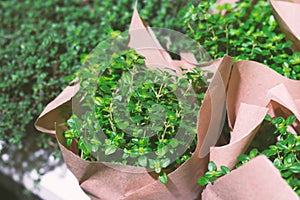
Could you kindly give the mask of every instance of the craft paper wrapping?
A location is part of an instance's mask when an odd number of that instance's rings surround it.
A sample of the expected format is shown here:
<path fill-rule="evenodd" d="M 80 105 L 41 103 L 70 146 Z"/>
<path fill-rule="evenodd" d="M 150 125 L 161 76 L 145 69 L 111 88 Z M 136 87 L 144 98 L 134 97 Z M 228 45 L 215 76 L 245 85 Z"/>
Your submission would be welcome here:
<path fill-rule="evenodd" d="M 247 164 L 246 164 L 228 174 L 223 177 L 219 178 L 213 185 L 208 185 L 202 194 L 202 200 L 255 200 L 253 199 L 262 200 L 298 200 L 299 198 L 297 195 L 287 183 L 283 178 L 282 180 L 280 173 L 273 164 L 264 156 L 259 156 L 249 161 Z"/>
<path fill-rule="evenodd" d="M 201 145 L 206 141 L 214 145 L 217 141 L 219 135 L 222 129 L 222 117 L 226 109 L 225 104 L 226 90 L 232 64 L 232 57 L 224 56 L 203 68 L 211 71 L 215 74 L 211 79 L 211 83 L 207 91 L 201 108 L 199 112 L 198 123 L 198 143 L 194 155 L 174 171 L 168 174 L 168 183 L 165 185 L 155 178 L 156 174 L 147 172 L 145 168 L 100 162 L 89 162 L 82 159 L 78 156 L 78 149 L 75 140 L 70 148 L 66 147 L 65 140 L 63 136 L 66 127 L 55 125 L 66 121 L 70 116 L 72 112 L 72 99 L 80 89 L 79 82 L 75 80 L 55 99 L 47 105 L 45 109 L 36 121 L 36 128 L 41 131 L 53 134 L 56 134 L 63 157 L 69 169 L 76 177 L 81 187 L 91 199 L 116 200 L 135 200 L 144 199 L 148 200 L 169 199 L 184 199 L 188 200 L 199 199 L 203 188 L 197 183 L 197 179 L 203 175 L 207 169 L 209 154 L 209 146 Z M 146 26 L 139 16 L 135 8 L 130 28 L 130 32 L 134 33 L 134 30 L 141 30 L 139 35 L 131 35 L 129 46 L 136 48 L 137 52 L 146 57 L 145 61 L 146 65 L 157 64 L 173 67 L 179 75 L 180 73 L 179 65 L 189 69 L 196 67 L 194 57 L 190 54 L 185 52 L 181 54 L 182 60 L 172 60 L 165 50 L 164 51 L 155 38 L 150 28 Z M 139 44 L 137 41 L 141 39 L 148 41 L 147 45 L 154 48 L 148 51 L 139 49 Z M 207 133 L 212 133 L 212 130 L 220 132 L 213 132 L 218 137 L 207 137 Z M 212 108 L 215 103 L 217 107 Z"/>
<path fill-rule="evenodd" d="M 281 29 L 286 36 L 287 39 L 293 42 L 292 50 L 296 51 L 300 51 L 300 27 L 299 23 L 300 15 L 300 0 L 290 1 L 279 1 L 271 0 L 270 2 L 272 7 L 274 11 L 275 16 Z"/>
<path fill-rule="evenodd" d="M 292 80 L 282 76 L 273 70 L 262 64 L 252 61 L 238 61 L 234 65 L 230 79 L 227 94 L 227 111 L 229 127 L 231 128 L 231 138 L 229 144 L 219 147 L 212 147 L 210 156 L 211 160 L 215 161 L 218 166 L 222 165 L 232 167 L 237 163 L 236 157 L 245 151 L 250 144 L 263 120 L 267 113 L 273 117 L 278 116 L 286 117 L 292 114 L 296 116 L 299 121 L 300 117 L 300 93 L 294 91 L 300 91 L 300 81 Z M 297 134 L 300 130 L 297 124 L 293 128 Z"/>

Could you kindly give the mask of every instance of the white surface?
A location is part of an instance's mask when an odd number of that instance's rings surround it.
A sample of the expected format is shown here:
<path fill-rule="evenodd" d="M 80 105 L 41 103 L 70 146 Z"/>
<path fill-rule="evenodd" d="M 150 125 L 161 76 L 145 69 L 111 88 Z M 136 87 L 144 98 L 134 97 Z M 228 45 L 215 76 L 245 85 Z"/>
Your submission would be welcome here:
<path fill-rule="evenodd" d="M 17 174 L 16 170 L 13 168 L 11 168 L 0 166 L 0 171 L 5 174 L 11 176 L 17 182 L 22 184 L 29 190 L 41 198 L 45 200 L 90 200 L 90 198 L 84 193 L 80 187 L 78 182 L 74 175 L 68 170 L 65 164 L 59 166 L 57 161 L 52 154 L 48 160 L 48 164 L 55 165 L 58 165 L 55 169 L 55 170 L 49 172 L 42 176 L 40 183 L 36 186 L 34 186 L 34 182 L 38 177 L 38 173 L 35 171 L 25 173 L 24 177 L 20 181 L 20 177 Z M 0 154 L 0 159 L 5 162 L 9 162 L 10 158 L 9 154 Z M 37 151 L 33 153 L 37 157 L 45 152 L 42 150 Z M 3 146 L 4 142 L 0 140 L 0 153 L 2 153 Z M 27 163 L 22 163 L 25 165 Z"/>
<path fill-rule="evenodd" d="M 58 167 L 54 170 L 49 172 L 42 176 L 41 181 L 38 186 L 38 188 L 34 188 L 34 184 L 33 179 L 37 176 L 36 172 L 32 172 L 24 177 L 23 182 L 26 188 L 30 190 L 45 200 L 87 200 L 91 199 L 82 191 L 74 175 L 67 169 L 65 165 L 63 165 Z"/>

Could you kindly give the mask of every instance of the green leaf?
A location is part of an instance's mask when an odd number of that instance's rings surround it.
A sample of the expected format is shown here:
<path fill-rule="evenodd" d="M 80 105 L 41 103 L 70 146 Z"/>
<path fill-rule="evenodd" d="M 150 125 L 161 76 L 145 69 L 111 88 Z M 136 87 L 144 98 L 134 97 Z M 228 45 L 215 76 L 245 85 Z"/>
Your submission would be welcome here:
<path fill-rule="evenodd" d="M 280 141 L 276 143 L 276 147 L 277 146 L 279 150 L 284 150 L 288 148 L 283 142 L 284 141 Z"/>
<path fill-rule="evenodd" d="M 288 154 L 284 159 L 284 163 L 286 164 L 290 164 L 294 162 L 295 160 L 295 155 L 292 153 Z"/>
<path fill-rule="evenodd" d="M 284 118 L 282 117 L 278 117 L 272 120 L 273 125 L 274 124 L 279 124 L 283 122 L 284 122 Z"/>
<path fill-rule="evenodd" d="M 220 171 L 215 171 L 214 174 L 215 177 L 219 177 L 223 175 L 223 173 L 220 169 Z"/>
<path fill-rule="evenodd" d="M 274 164 L 277 168 L 281 166 L 282 165 L 281 161 L 277 158 L 276 159 L 275 158 L 273 162 Z"/>
<path fill-rule="evenodd" d="M 155 160 L 151 159 L 147 160 L 149 161 L 149 167 L 153 169 L 154 169 L 155 165 Z"/>
<path fill-rule="evenodd" d="M 162 158 L 161 163 L 162 168 L 165 168 L 169 166 L 171 162 L 170 158 L 165 158 L 167 159 L 163 159 Z"/>
<path fill-rule="evenodd" d="M 67 140 L 66 138 L 66 142 L 67 146 L 70 146 L 72 143 L 72 139 L 68 138 Z"/>
<path fill-rule="evenodd" d="M 217 177 L 211 177 L 207 179 L 210 180 L 208 181 L 212 183 L 217 180 Z"/>
<path fill-rule="evenodd" d="M 166 145 L 161 148 L 157 149 L 156 154 L 158 157 L 162 157 L 168 152 L 168 148 Z"/>
<path fill-rule="evenodd" d="M 252 158 L 256 157 L 259 153 L 257 149 L 255 148 L 251 150 L 249 154 L 250 158 Z"/>
<path fill-rule="evenodd" d="M 209 182 L 208 178 L 204 177 L 202 177 L 198 179 L 198 184 L 200 184 L 202 186 L 206 186 Z"/>
<path fill-rule="evenodd" d="M 276 150 L 268 149 L 266 150 L 265 150 L 261 153 L 263 154 L 269 158 L 270 157 L 276 154 L 278 152 Z"/>
<path fill-rule="evenodd" d="M 140 156 L 138 159 L 138 161 L 139 165 L 143 167 L 147 167 L 147 157 L 145 156 Z"/>
<path fill-rule="evenodd" d="M 207 171 L 204 176 L 208 178 L 216 176 L 215 175 L 215 171 Z"/>
<path fill-rule="evenodd" d="M 169 144 L 173 147 L 171 148 L 176 148 L 177 147 L 179 143 L 177 139 L 173 138 L 172 138 Z"/>
<path fill-rule="evenodd" d="M 300 165 L 296 166 L 298 165 L 294 165 L 290 167 L 289 166 L 289 170 L 293 172 L 294 173 L 300 173 Z"/>
<path fill-rule="evenodd" d="M 225 166 L 221 166 L 220 168 L 222 172 L 224 175 L 230 173 L 230 169 Z"/>
<path fill-rule="evenodd" d="M 116 146 L 112 145 L 108 146 L 105 150 L 105 155 L 110 155 L 116 152 L 117 148 Z"/>
<path fill-rule="evenodd" d="M 238 156 L 237 160 L 243 163 L 245 163 L 249 161 L 250 159 L 250 157 L 244 154 L 240 154 L 242 155 Z"/>
<path fill-rule="evenodd" d="M 291 125 L 295 122 L 296 118 L 295 116 L 289 116 L 286 120 L 286 125 Z"/>
<path fill-rule="evenodd" d="M 164 172 L 163 174 L 158 177 L 161 183 L 166 184 L 167 184 L 168 180 L 167 174 Z"/>
<path fill-rule="evenodd" d="M 281 176 L 284 178 L 286 178 L 290 177 L 293 173 L 291 171 L 287 171 L 285 172 L 281 172 Z"/>
<path fill-rule="evenodd" d="M 210 161 L 208 164 L 208 170 L 211 171 L 215 171 L 217 168 L 214 162 Z"/>
<path fill-rule="evenodd" d="M 271 121 L 272 119 L 270 115 L 268 113 L 265 117 L 266 122 L 267 121 Z"/>
<path fill-rule="evenodd" d="M 102 98 L 100 97 L 95 97 L 95 100 L 94 100 L 96 104 L 100 106 L 103 105 L 104 102 Z"/>
<path fill-rule="evenodd" d="M 161 167 L 158 167 L 154 168 L 155 171 L 158 175 L 161 171 Z"/>

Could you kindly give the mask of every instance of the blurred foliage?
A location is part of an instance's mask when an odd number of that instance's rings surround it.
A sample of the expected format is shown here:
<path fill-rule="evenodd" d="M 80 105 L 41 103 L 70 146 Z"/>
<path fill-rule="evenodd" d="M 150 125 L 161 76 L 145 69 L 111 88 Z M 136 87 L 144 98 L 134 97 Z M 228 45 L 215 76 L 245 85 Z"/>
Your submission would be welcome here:
<path fill-rule="evenodd" d="M 222 57 L 225 53 L 234 57 L 234 60 L 253 60 L 265 64 L 285 76 L 292 79 L 300 79 L 300 52 L 291 52 L 291 42 L 285 40 L 285 36 L 281 31 L 276 21 L 268 1 L 264 0 L 255 0 L 257 4 L 252 4 L 250 0 L 241 1 L 234 5 L 225 4 L 216 6 L 212 1 L 202 1 L 196 6 L 190 5 L 183 19 L 185 25 L 188 29 L 187 34 L 191 37 L 199 42 L 210 53 L 212 57 L 217 58 Z"/>
<path fill-rule="evenodd" d="M 2 155 L 8 153 L 10 156 L 8 161 L 1 161 L 1 165 L 16 167 L 24 172 L 34 168 L 38 168 L 47 165 L 46 161 L 56 148 L 56 142 L 47 135 L 38 133 L 33 127 L 33 123 L 48 102 L 55 98 L 68 83 L 71 79 L 70 75 L 77 71 L 81 64 L 81 60 L 101 41 L 105 39 L 115 30 L 123 31 L 128 29 L 131 18 L 135 0 L 90 1 L 86 0 L 46 0 L 42 1 L 26 0 L 11 0 L 0 2 L 0 107 L 0 140 L 4 141 L 0 150 Z M 181 26 L 178 19 L 184 15 L 183 9 L 187 4 L 182 0 L 175 1 L 161 0 L 150 1 L 140 0 L 138 5 L 141 16 L 153 26 L 170 28 L 181 30 Z M 32 153 L 41 149 L 47 150 L 42 154 L 36 157 Z"/>

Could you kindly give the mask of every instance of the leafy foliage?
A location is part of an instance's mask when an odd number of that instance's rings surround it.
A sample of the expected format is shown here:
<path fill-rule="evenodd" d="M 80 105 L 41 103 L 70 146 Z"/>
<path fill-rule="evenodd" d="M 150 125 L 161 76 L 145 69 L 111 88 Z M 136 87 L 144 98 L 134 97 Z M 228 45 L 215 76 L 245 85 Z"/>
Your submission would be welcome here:
<path fill-rule="evenodd" d="M 74 114 L 67 122 L 69 128 L 64 134 L 68 146 L 76 139 L 81 157 L 91 161 L 105 161 L 143 167 L 152 169 L 159 175 L 159 180 L 163 183 L 167 182 L 166 168 L 173 169 L 189 158 L 195 149 L 196 141 L 196 125 L 199 108 L 203 98 L 206 85 L 206 81 L 200 68 L 184 73 L 182 77 L 175 76 L 166 71 L 154 70 L 144 66 L 144 58 L 132 50 L 126 50 L 118 54 L 112 52 L 112 59 L 104 58 L 99 50 L 104 50 L 102 43 L 89 57 L 91 61 L 87 60 L 87 67 L 80 70 L 77 74 L 81 81 L 81 91 L 78 96 L 85 111 L 78 115 Z M 100 76 L 93 76 L 98 69 Z M 195 90 L 203 92 L 195 94 Z M 184 150 L 178 153 L 178 149 Z M 99 62 L 100 58 L 104 62 Z"/>
<path fill-rule="evenodd" d="M 197 41 L 210 53 L 212 57 L 217 58 L 222 57 L 225 53 L 234 57 L 234 60 L 254 60 L 269 66 L 281 74 L 289 78 L 296 79 L 300 79 L 300 52 L 291 53 L 291 42 L 285 40 L 285 35 L 281 32 L 275 19 L 268 1 L 262 0 L 258 0 L 256 4 L 252 4 L 250 0 L 246 1 L 240 1 L 233 6 L 229 4 L 220 5 L 216 6 L 212 1 L 201 1 L 197 6 L 191 5 L 188 10 L 184 18 L 184 23 L 189 30 L 187 32 L 189 36 Z M 210 9 L 216 10 L 216 13 L 211 13 Z"/>

